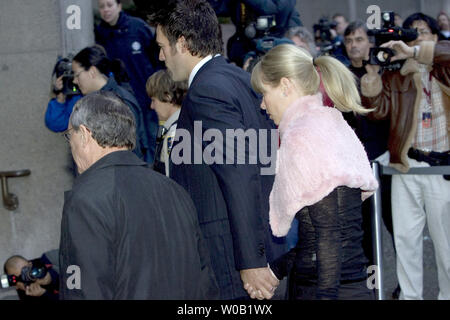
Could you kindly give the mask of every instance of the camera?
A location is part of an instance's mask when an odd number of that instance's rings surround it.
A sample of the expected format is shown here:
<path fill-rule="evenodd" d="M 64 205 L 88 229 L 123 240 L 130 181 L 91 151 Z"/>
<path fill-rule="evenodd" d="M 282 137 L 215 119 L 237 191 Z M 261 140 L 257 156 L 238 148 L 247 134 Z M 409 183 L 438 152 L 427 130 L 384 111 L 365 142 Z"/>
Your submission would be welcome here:
<path fill-rule="evenodd" d="M 337 24 L 335 22 L 331 22 L 325 17 L 320 18 L 318 23 L 313 25 L 313 29 L 315 38 L 316 45 L 319 46 L 321 54 L 329 55 L 342 44 L 340 41 L 334 42 L 332 36 L 331 30 L 336 28 Z"/>
<path fill-rule="evenodd" d="M 276 27 L 275 16 L 260 16 L 256 18 L 256 22 L 252 22 L 248 24 L 245 30 L 245 34 L 247 38 L 252 39 L 254 48 L 254 50 L 247 53 L 244 58 L 244 62 L 248 60 L 248 59 L 252 59 L 248 66 L 247 71 L 251 73 L 254 67 L 264 54 L 274 47 L 280 44 L 288 43 L 293 44 L 293 42 L 286 38 L 279 38 L 272 35 Z"/>
<path fill-rule="evenodd" d="M 250 39 L 259 38 L 264 37 L 269 35 L 272 28 L 277 26 L 276 25 L 275 16 L 260 16 L 256 18 L 256 22 L 250 22 L 245 29 L 245 35 Z"/>
<path fill-rule="evenodd" d="M 294 42 L 289 39 L 285 38 L 279 38 L 267 36 L 257 40 L 256 45 L 256 50 L 248 53 L 247 54 L 244 59 L 244 61 L 249 60 L 247 59 L 252 58 L 248 66 L 247 70 L 250 74 L 254 67 L 266 53 L 274 47 L 281 44 L 294 44 Z"/>
<path fill-rule="evenodd" d="M 63 87 L 59 90 L 53 89 L 53 92 L 56 94 L 62 93 L 67 96 L 70 95 L 76 95 L 81 93 L 79 89 L 73 82 L 74 77 L 73 77 L 71 57 L 65 58 L 59 58 L 55 65 L 52 75 L 56 76 L 56 78 L 62 77 Z"/>
<path fill-rule="evenodd" d="M 394 19 L 395 14 L 391 10 L 386 12 L 382 12 L 381 16 L 383 24 L 381 28 L 368 31 L 368 36 L 374 36 L 376 47 L 370 49 L 369 55 L 369 59 L 366 63 L 374 65 L 378 65 L 386 69 L 393 70 L 397 70 L 401 68 L 405 60 L 392 62 L 389 60 L 395 55 L 394 51 L 388 48 L 383 48 L 379 45 L 392 40 L 400 40 L 406 42 L 410 42 L 416 40 L 418 36 L 417 30 L 407 29 L 395 26 Z"/>
<path fill-rule="evenodd" d="M 25 266 L 22 268 L 20 276 L 10 275 L 5 274 L 0 277 L 1 288 L 8 288 L 17 284 L 17 282 L 21 282 L 27 285 L 31 284 L 37 280 L 44 278 L 47 274 L 48 270 L 44 263 L 42 263 L 40 259 L 36 259 L 31 261 L 32 265 L 30 266 Z"/>

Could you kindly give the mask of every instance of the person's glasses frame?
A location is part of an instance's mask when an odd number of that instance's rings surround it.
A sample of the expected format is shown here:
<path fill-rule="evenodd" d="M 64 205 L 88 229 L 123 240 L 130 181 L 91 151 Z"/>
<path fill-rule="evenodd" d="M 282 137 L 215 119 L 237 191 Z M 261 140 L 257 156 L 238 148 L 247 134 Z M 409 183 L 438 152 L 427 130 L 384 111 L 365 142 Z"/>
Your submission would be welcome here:
<path fill-rule="evenodd" d="M 71 135 L 70 131 L 74 129 L 75 128 L 70 128 L 66 130 L 62 133 L 62 135 L 68 143 L 69 142 L 70 142 Z"/>
<path fill-rule="evenodd" d="M 73 74 L 73 79 L 77 79 L 80 75 L 81 73 L 86 71 L 88 70 L 82 70 L 78 72 Z"/>

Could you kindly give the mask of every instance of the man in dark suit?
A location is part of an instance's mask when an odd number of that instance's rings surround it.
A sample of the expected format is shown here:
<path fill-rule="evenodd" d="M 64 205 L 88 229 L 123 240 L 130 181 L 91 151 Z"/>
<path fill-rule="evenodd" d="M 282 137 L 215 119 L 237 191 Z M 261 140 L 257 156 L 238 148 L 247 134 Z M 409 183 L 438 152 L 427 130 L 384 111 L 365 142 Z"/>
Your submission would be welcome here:
<path fill-rule="evenodd" d="M 194 204 L 185 190 L 170 179 L 153 171 L 131 151 L 135 142 L 135 124 L 133 114 L 123 101 L 113 93 L 102 91 L 89 94 L 80 100 L 74 107 L 66 134 L 80 175 L 76 179 L 72 190 L 65 193 L 65 199 L 61 225 L 60 260 L 60 299 L 174 299 L 178 300 L 218 298 L 218 292 L 205 243 L 201 235 Z"/>
<path fill-rule="evenodd" d="M 256 289 L 250 296 L 261 299 L 272 297 L 278 282 L 267 264 L 285 251 L 285 239 L 272 237 L 268 222 L 269 196 L 273 182 L 274 169 L 269 175 L 267 165 L 273 168 L 274 162 L 262 164 L 261 152 L 270 155 L 278 145 L 278 140 L 273 122 L 259 111 L 260 98 L 251 88 L 249 74 L 237 67 L 230 64 L 220 55 L 223 46 L 217 17 L 209 4 L 203 0 L 173 1 L 153 15 L 152 20 L 157 26 L 157 42 L 160 47 L 160 60 L 164 61 L 174 81 L 189 80 L 189 88 L 180 113 L 175 140 L 171 155 L 171 177 L 189 192 L 197 209 L 200 226 L 207 243 L 222 299 L 236 299 L 249 298 L 243 287 L 247 283 Z M 267 135 L 265 140 L 258 134 L 264 131 Z"/>

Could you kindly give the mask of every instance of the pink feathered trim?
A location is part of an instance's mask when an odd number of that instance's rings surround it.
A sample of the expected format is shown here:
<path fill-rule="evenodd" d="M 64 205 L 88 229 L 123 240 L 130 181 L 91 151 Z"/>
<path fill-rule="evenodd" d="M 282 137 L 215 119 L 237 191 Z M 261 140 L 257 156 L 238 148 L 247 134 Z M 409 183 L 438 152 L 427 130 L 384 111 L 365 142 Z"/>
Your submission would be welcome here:
<path fill-rule="evenodd" d="M 353 131 L 343 118 L 341 112 L 334 108 L 323 107 L 321 94 L 312 96 L 306 96 L 299 99 L 287 108 L 279 126 L 281 138 L 281 145 L 277 155 L 276 174 L 275 181 L 270 196 L 270 225 L 275 236 L 283 236 L 287 234 L 295 214 L 304 207 L 311 205 L 321 200 L 339 186 L 346 186 L 363 190 L 362 196 L 363 200 L 370 196 L 377 188 L 378 184 L 372 173 L 367 155 L 361 143 Z"/>

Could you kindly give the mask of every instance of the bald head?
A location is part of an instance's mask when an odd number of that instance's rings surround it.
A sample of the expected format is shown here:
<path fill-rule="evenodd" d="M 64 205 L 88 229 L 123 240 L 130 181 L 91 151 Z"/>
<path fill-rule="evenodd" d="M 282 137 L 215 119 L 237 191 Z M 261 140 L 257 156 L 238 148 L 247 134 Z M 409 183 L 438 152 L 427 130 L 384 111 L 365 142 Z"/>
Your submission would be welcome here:
<path fill-rule="evenodd" d="M 4 271 L 9 275 L 16 275 L 16 276 L 20 275 L 21 271 L 23 267 L 29 264 L 29 261 L 23 257 L 19 255 L 14 255 L 7 260 L 4 265 Z"/>

